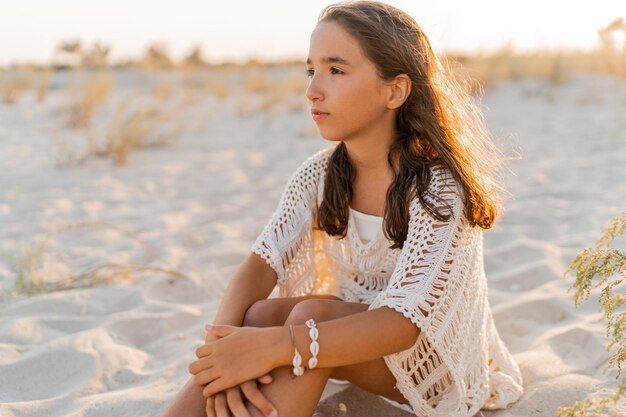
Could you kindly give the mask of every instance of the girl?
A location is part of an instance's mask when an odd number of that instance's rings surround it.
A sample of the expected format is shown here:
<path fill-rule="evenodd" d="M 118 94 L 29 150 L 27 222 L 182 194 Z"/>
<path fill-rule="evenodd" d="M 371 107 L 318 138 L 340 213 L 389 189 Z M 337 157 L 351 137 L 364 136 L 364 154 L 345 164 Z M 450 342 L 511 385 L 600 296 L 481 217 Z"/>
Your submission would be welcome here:
<path fill-rule="evenodd" d="M 276 210 L 227 288 L 213 327 L 207 326 L 206 343 L 195 351 L 198 358 L 188 368 L 193 375 L 164 416 L 256 417 L 260 416 L 311 417 L 329 378 L 351 382 L 418 416 L 473 416 L 482 408 L 501 409 L 519 399 L 523 391 L 520 369 L 499 337 L 487 299 L 487 283 L 483 266 L 482 229 L 491 228 L 501 212 L 503 187 L 498 184 L 497 169 L 502 159 L 490 140 L 480 114 L 469 95 L 438 60 L 419 25 L 403 11 L 380 2 L 362 1 L 330 5 L 324 9 L 311 36 L 307 70 L 310 81 L 306 94 L 321 136 L 336 143 L 308 158 L 291 177 Z M 279 298 L 267 299 L 275 285 L 279 285 Z"/>

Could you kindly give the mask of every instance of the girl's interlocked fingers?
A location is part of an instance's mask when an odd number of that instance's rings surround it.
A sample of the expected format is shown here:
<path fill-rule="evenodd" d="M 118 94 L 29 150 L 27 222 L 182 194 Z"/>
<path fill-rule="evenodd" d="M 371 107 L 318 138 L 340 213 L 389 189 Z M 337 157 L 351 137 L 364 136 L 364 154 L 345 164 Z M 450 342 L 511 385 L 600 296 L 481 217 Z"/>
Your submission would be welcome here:
<path fill-rule="evenodd" d="M 253 406 L 268 417 L 274 417 L 278 415 L 275 408 L 258 388 L 257 383 L 270 384 L 273 380 L 269 372 L 256 379 L 252 379 L 216 392 L 212 394 L 207 391 L 206 385 L 214 380 L 210 371 L 214 365 L 211 355 L 213 351 L 213 343 L 227 335 L 216 331 L 211 331 L 207 328 L 208 333 L 204 345 L 196 350 L 197 361 L 190 364 L 189 372 L 193 374 L 195 385 L 204 386 L 203 394 L 206 398 L 205 410 L 208 417 L 229 417 L 233 415 L 237 417 L 251 417 L 244 403 L 243 394 Z"/>
<path fill-rule="evenodd" d="M 207 398 L 206 409 L 207 417 L 230 417 L 230 413 L 236 417 L 251 417 L 244 402 L 244 398 L 241 393 L 242 392 L 252 405 L 267 417 L 279 417 L 275 408 L 260 391 L 257 386 L 255 381 L 247 381 L 239 386 L 225 390 Z M 271 383 L 271 377 L 267 375 L 259 379 L 259 382 L 264 381 L 265 384 Z"/>
<path fill-rule="evenodd" d="M 243 398 L 241 398 L 241 391 L 239 391 L 239 386 L 235 386 L 237 387 L 229 388 L 225 391 L 226 393 L 226 402 L 231 413 L 236 417 L 251 417 L 246 407 L 243 403 Z"/>
<path fill-rule="evenodd" d="M 226 397 L 224 392 L 219 392 L 214 395 L 207 398 L 206 407 L 205 412 L 206 410 L 207 417 L 230 417 Z"/>
<path fill-rule="evenodd" d="M 225 394 L 229 410 L 233 415 L 235 417 L 251 417 L 246 407 L 245 407 L 239 386 L 230 388 L 225 391 Z"/>
<path fill-rule="evenodd" d="M 250 403 L 268 417 L 278 417 L 278 413 L 276 409 L 260 390 L 255 381 L 248 381 L 240 385 L 241 390 Z M 272 383 L 272 377 L 268 374 L 258 379 L 258 381 L 267 384 Z M 227 403 L 231 404 L 230 399 Z M 234 410 L 232 406 L 230 411 Z"/>

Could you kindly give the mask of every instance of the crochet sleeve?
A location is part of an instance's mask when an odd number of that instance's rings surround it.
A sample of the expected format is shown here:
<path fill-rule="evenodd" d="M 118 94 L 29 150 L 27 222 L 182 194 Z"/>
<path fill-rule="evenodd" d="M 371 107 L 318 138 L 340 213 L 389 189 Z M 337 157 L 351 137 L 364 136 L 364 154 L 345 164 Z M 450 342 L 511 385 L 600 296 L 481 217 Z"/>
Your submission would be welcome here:
<path fill-rule="evenodd" d="M 442 214 L 452 214 L 448 220 L 438 220 L 431 216 L 422 206 L 417 197 L 411 201 L 408 234 L 386 289 L 379 293 L 369 309 L 381 306 L 388 306 L 400 311 L 420 327 L 430 324 L 433 317 L 438 315 L 442 306 L 439 300 L 441 294 L 445 293 L 455 284 L 449 280 L 450 274 L 453 267 L 453 254 L 458 245 L 463 225 L 463 204 L 460 191 L 448 170 L 441 168 L 434 168 L 434 174 L 425 197 Z M 441 199 L 432 198 L 433 194 Z M 445 204 L 449 205 L 451 212 Z"/>
<path fill-rule="evenodd" d="M 289 270 L 294 270 L 293 262 L 302 263 L 305 258 L 301 252 L 306 250 L 310 245 L 312 230 L 312 221 L 315 204 L 315 190 L 319 175 L 323 167 L 321 159 L 323 150 L 304 161 L 292 175 L 284 189 L 277 207 L 269 220 L 253 244 L 251 250 L 265 260 L 268 264 L 277 273 L 277 285 L 285 287 Z"/>
<path fill-rule="evenodd" d="M 447 220 L 437 220 L 424 209 L 416 195 L 411 204 L 407 237 L 386 288 L 377 295 L 369 306 L 369 310 L 386 306 L 401 313 L 419 327 L 420 333 L 414 346 L 406 351 L 385 357 L 386 362 L 398 380 L 403 380 L 403 386 L 413 388 L 403 394 L 411 400 L 411 405 L 419 404 L 423 407 L 434 404 L 453 389 L 454 379 L 448 367 L 454 362 L 445 362 L 442 356 L 446 357 L 455 348 L 449 345 L 452 341 L 446 337 L 458 334 L 450 329 L 459 326 L 462 315 L 470 312 L 463 311 L 465 293 L 464 271 L 459 266 L 463 264 L 461 247 L 465 220 L 463 210 L 462 190 L 457 185 L 448 169 L 440 165 L 432 168 L 433 174 L 425 197 L 440 213 L 453 215 Z M 429 415 L 438 415 L 428 408 L 419 408 Z M 433 198 L 431 194 L 438 195 L 440 199 Z M 465 413 L 453 413 L 448 415 L 462 415 Z M 422 394 L 416 398 L 416 392 Z M 451 210 L 443 203 L 448 203 Z"/>

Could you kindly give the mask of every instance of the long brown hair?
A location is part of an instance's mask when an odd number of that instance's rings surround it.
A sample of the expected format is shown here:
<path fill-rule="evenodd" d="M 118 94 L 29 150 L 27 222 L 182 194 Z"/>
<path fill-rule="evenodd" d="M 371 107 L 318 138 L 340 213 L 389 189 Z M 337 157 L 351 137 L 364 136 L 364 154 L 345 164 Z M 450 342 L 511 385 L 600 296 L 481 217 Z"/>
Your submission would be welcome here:
<path fill-rule="evenodd" d="M 388 81 L 403 73 L 411 78 L 411 93 L 399 110 L 397 118 L 396 138 L 390 149 L 387 160 L 396 175 L 387 192 L 384 216 L 384 234 L 395 243 L 390 248 L 402 248 L 408 232 L 409 206 L 416 193 L 422 206 L 438 220 L 448 220 L 451 213 L 444 215 L 424 199 L 431 179 L 430 167 L 435 164 L 441 164 L 448 168 L 464 195 L 464 213 L 470 225 L 489 230 L 502 212 L 505 189 L 499 182 L 498 169 L 503 159 L 491 140 L 480 110 L 472 100 L 469 84 L 455 78 L 447 65 L 443 65 L 434 54 L 427 37 L 413 18 L 395 7 L 377 1 L 358 1 L 328 5 L 320 15 L 317 23 L 330 21 L 338 23 L 358 41 L 368 59 L 373 62 L 381 79 Z M 326 174 L 323 200 L 319 208 L 317 218 L 318 227 L 331 235 L 346 237 L 350 202 L 353 195 L 352 185 L 356 172 L 348 156 L 345 143 L 341 142 L 330 156 Z"/>

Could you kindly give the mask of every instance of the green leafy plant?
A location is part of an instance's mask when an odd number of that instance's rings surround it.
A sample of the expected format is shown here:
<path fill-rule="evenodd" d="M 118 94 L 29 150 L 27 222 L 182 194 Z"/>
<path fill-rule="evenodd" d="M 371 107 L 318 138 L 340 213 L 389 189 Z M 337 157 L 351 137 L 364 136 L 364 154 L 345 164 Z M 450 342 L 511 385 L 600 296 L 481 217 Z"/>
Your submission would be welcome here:
<path fill-rule="evenodd" d="M 612 218 L 593 248 L 587 248 L 580 252 L 571 262 L 565 274 L 575 273 L 576 277 L 573 286 L 567 290 L 576 289 L 573 297 L 576 307 L 588 298 L 592 289 L 598 287 L 603 286 L 599 300 L 604 316 L 607 321 L 607 329 L 606 334 L 609 339 L 607 350 L 617 346 L 615 352 L 609 361 L 607 369 L 616 366 L 618 370 L 617 380 L 620 376 L 622 363 L 626 358 L 625 336 L 626 324 L 626 311 L 616 314 L 618 309 L 626 304 L 626 296 L 614 291 L 626 278 L 626 253 L 610 246 L 617 237 L 622 236 L 626 227 L 626 212 Z M 613 413 L 609 408 L 610 402 L 615 403 L 626 394 L 626 377 L 622 379 L 615 394 L 611 396 L 597 399 L 588 399 L 580 401 L 569 407 L 559 407 L 557 411 L 557 417 L 596 417 L 601 416 L 616 417 L 624 415 Z"/>

